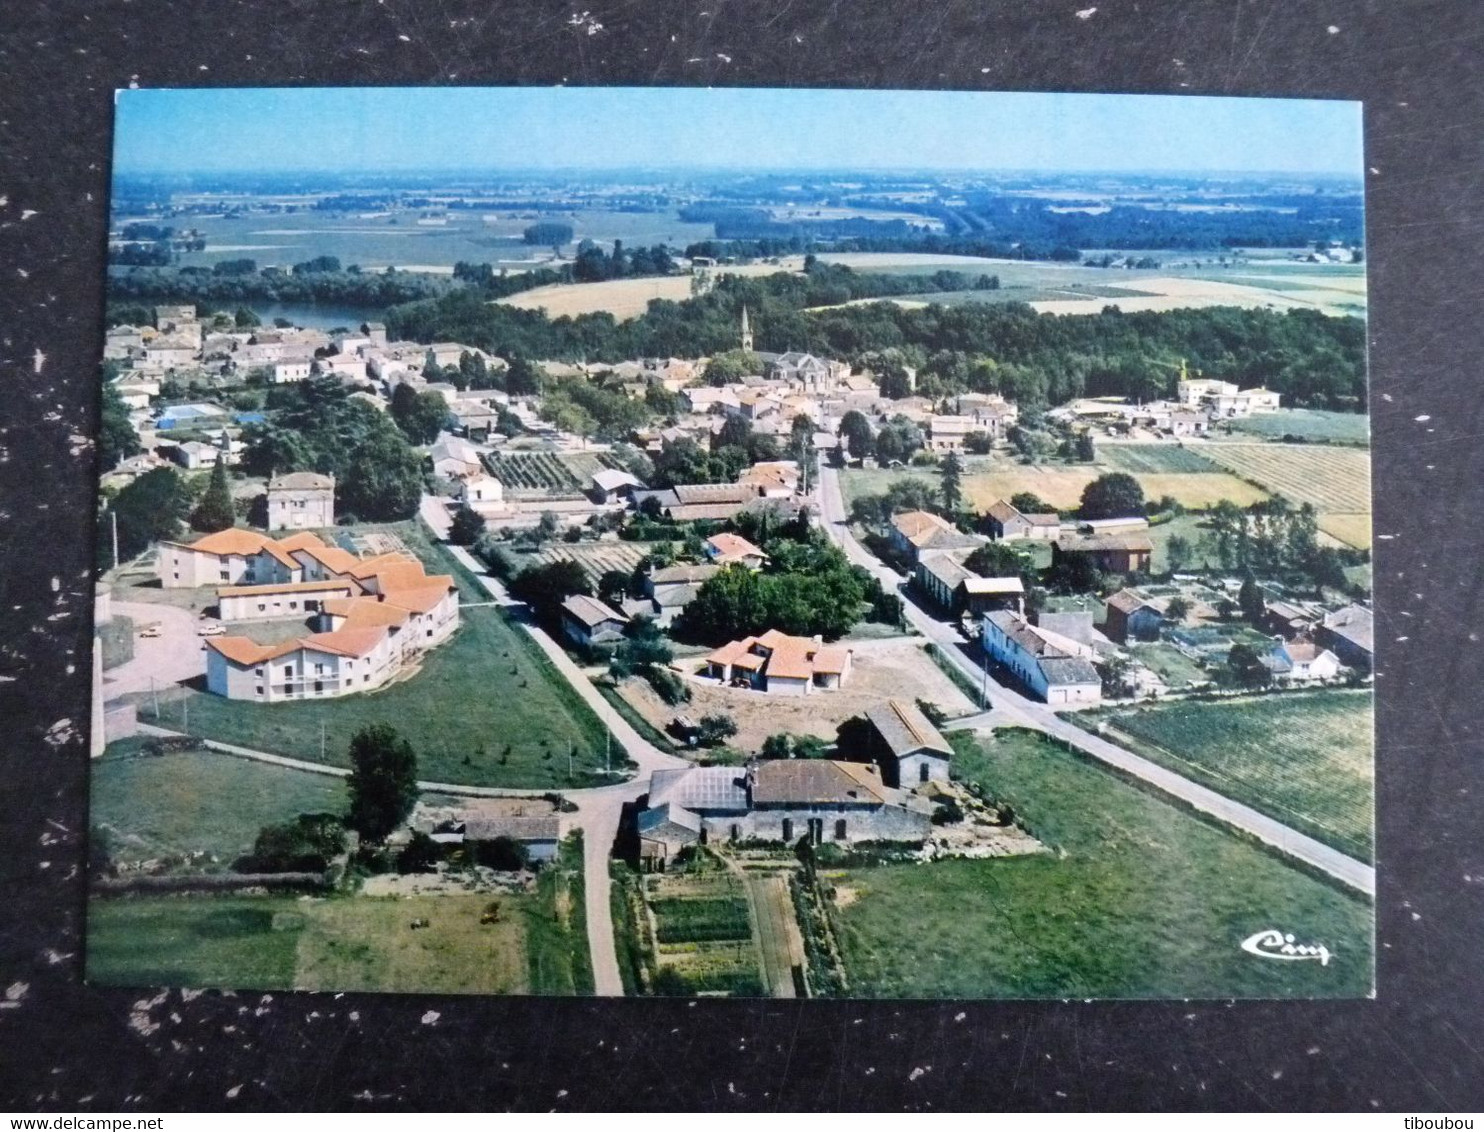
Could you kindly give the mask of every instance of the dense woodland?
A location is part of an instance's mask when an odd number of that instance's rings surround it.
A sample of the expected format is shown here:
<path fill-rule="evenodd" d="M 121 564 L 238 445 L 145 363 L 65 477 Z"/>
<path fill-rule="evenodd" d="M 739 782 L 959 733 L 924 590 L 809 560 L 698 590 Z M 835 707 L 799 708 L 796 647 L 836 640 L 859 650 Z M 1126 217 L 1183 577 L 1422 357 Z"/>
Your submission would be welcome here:
<path fill-rule="evenodd" d="M 760 350 L 804 350 L 866 364 L 882 358 L 920 369 L 919 389 L 934 396 L 965 392 L 997 392 L 1024 404 L 1057 404 L 1080 395 L 1148 398 L 1173 394 L 1181 359 L 1204 375 L 1277 390 L 1289 405 L 1362 410 L 1365 404 L 1365 322 L 1306 311 L 1214 308 L 1126 314 L 1112 307 L 1097 315 L 1040 315 L 1024 304 L 966 304 L 906 310 L 888 302 L 815 311 L 806 309 L 818 291 L 812 278 L 783 273 L 762 277 L 723 276 L 709 293 L 681 302 L 655 300 L 643 316 L 620 324 L 606 313 L 551 319 L 540 313 L 491 304 L 469 290 L 391 308 L 386 317 L 392 335 L 421 341 L 458 340 L 500 355 L 612 362 L 643 356 L 698 357 L 735 348 L 742 306 L 747 305 Z M 832 266 L 824 276 L 828 288 L 849 277 L 847 269 Z"/>

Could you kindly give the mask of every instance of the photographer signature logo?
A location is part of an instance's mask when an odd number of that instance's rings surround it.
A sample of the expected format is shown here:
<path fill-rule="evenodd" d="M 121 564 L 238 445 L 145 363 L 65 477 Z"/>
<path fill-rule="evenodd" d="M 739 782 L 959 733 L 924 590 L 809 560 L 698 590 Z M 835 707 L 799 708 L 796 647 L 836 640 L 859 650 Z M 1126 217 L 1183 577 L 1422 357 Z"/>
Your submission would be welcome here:
<path fill-rule="evenodd" d="M 1293 934 L 1265 928 L 1242 941 L 1241 948 L 1250 954 L 1265 958 L 1289 961 L 1298 960 L 1318 960 L 1322 966 L 1327 966 L 1333 954 L 1323 944 L 1297 944 Z"/>

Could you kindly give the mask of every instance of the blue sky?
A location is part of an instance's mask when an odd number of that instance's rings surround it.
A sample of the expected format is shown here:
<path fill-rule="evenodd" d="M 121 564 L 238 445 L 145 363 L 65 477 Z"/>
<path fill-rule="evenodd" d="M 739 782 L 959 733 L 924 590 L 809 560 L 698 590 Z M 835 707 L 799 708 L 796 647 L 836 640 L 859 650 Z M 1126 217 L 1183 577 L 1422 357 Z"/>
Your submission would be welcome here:
<path fill-rule="evenodd" d="M 1358 102 L 1181 96 L 708 88 L 526 88 L 285 88 L 122 90 L 118 94 L 114 171 L 124 174 L 302 170 L 382 172 L 582 168 L 930 169 L 1277 172 L 1361 176 L 1361 110 Z"/>

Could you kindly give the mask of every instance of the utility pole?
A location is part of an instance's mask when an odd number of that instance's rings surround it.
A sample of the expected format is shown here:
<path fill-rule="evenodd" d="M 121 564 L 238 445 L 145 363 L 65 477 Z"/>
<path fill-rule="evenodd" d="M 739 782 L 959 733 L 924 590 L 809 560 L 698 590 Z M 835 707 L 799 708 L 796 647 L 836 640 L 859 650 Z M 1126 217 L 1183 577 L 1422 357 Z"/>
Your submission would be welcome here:
<path fill-rule="evenodd" d="M 984 646 L 981 637 L 981 649 L 983 656 L 983 678 L 981 688 L 981 708 L 988 709 L 989 703 L 987 692 L 988 676 L 988 664 L 989 656 L 988 651 Z"/>
<path fill-rule="evenodd" d="M 111 509 L 109 513 L 111 522 L 112 544 L 112 557 L 114 570 L 117 571 L 119 564 L 119 555 L 117 521 L 116 512 Z"/>
<path fill-rule="evenodd" d="M 568 777 L 570 782 L 574 776 L 573 761 L 575 742 L 569 739 L 569 753 L 568 757 L 569 765 Z"/>
<path fill-rule="evenodd" d="M 611 743 L 612 735 L 611 730 L 605 728 L 605 776 L 611 775 Z"/>
<path fill-rule="evenodd" d="M 189 704 L 189 699 L 187 698 L 182 700 L 183 716 L 182 730 L 185 734 L 189 735 L 189 724 L 188 720 Z"/>
<path fill-rule="evenodd" d="M 150 678 L 150 690 L 153 703 L 155 720 L 158 723 L 160 719 L 160 711 L 158 697 L 155 685 L 155 678 L 152 674 Z"/>
<path fill-rule="evenodd" d="M 320 760 L 322 764 L 325 760 L 326 752 L 326 729 L 324 720 L 322 718 L 320 728 Z"/>

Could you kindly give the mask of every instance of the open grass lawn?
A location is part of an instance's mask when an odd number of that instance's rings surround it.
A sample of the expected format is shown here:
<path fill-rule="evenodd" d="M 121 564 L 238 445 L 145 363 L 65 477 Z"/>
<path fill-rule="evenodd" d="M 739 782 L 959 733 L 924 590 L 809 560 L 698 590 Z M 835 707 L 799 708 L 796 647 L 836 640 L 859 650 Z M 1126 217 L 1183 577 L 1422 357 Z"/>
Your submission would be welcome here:
<path fill-rule="evenodd" d="M 474 895 L 392 897 L 356 897 L 306 902 L 296 953 L 295 988 L 311 990 L 515 994 L 527 992 L 526 919 L 534 897 Z M 499 902 L 498 919 L 492 924 L 481 924 L 482 914 L 493 901 Z M 415 919 L 428 919 L 429 927 L 415 930 L 410 925 Z"/>
<path fill-rule="evenodd" d="M 131 754 L 129 741 L 119 741 L 90 764 L 90 823 L 107 831 L 114 860 L 133 861 L 164 855 L 203 851 L 215 855 L 224 869 L 250 848 L 261 826 L 289 820 L 301 813 L 344 813 L 348 801 L 342 779 L 247 760 L 210 751 L 183 752 L 154 755 Z"/>
<path fill-rule="evenodd" d="M 261 989 L 360 990 L 441 993 L 523 993 L 526 989 L 525 925 L 530 896 L 500 896 L 500 920 L 487 926 L 478 921 L 492 897 L 485 895 L 421 896 L 406 898 L 337 897 L 304 899 L 291 896 L 230 897 L 194 896 L 94 898 L 89 905 L 87 978 L 109 985 L 159 985 Z M 413 930 L 409 924 L 418 917 L 430 920 L 429 928 Z"/>
<path fill-rule="evenodd" d="M 1139 753 L 1355 856 L 1371 859 L 1374 782 L 1371 693 L 1367 690 L 1328 690 L 1223 702 L 1181 702 L 1117 712 L 1108 721 L 1132 740 Z"/>
<path fill-rule="evenodd" d="M 1178 808 L 1028 732 L 1001 730 L 993 740 L 953 735 L 958 772 L 1012 805 L 1021 821 L 1056 853 L 1026 857 L 854 868 L 828 879 L 851 896 L 834 911 L 853 997 L 1361 997 L 1372 989 L 1371 905 Z M 1331 962 L 1280 962 L 1249 955 L 1239 948 L 1243 939 L 1272 927 L 1329 947 Z"/>
<path fill-rule="evenodd" d="M 92 898 L 88 906 L 86 974 L 89 982 L 121 986 L 173 986 L 254 989 L 291 989 L 294 984 L 297 944 L 309 902 L 290 896 L 238 897 L 180 896 L 176 897 Z"/>
<path fill-rule="evenodd" d="M 419 672 L 371 693 L 317 701 L 265 704 L 233 700 L 183 688 L 161 699 L 160 726 L 184 730 L 188 709 L 190 734 L 312 761 L 321 761 L 321 727 L 324 735 L 323 762 L 347 767 L 350 738 L 360 727 L 377 722 L 390 723 L 411 742 L 418 756 L 420 779 L 455 783 L 534 788 L 589 785 L 604 779 L 605 732 L 601 723 L 525 633 L 494 606 L 461 609 L 462 624 L 451 639 L 425 655 Z M 390 528 L 435 572 L 455 574 L 464 603 L 488 600 L 461 566 L 409 523 Z M 155 722 L 153 709 L 140 706 L 145 722 Z M 570 749 L 573 774 L 567 773 Z"/>
<path fill-rule="evenodd" d="M 1180 690 L 1193 683 L 1203 683 L 1212 679 L 1211 675 L 1192 660 L 1167 643 L 1161 642 L 1130 643 L 1127 648 L 1135 658 L 1160 676 L 1170 688 Z"/>

